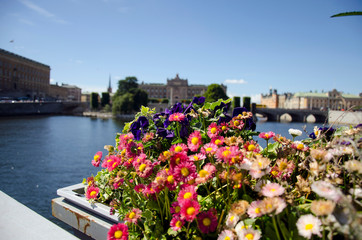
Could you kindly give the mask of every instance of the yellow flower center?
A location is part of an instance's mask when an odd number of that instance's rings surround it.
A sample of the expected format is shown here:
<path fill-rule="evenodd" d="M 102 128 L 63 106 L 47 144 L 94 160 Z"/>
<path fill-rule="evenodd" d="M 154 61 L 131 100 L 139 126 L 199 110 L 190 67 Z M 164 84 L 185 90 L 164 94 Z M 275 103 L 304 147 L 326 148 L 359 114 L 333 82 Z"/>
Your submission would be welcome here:
<path fill-rule="evenodd" d="M 247 240 L 252 240 L 254 237 L 255 236 L 251 233 L 249 233 L 245 235 L 245 238 L 249 239 Z"/>
<path fill-rule="evenodd" d="M 218 145 L 222 144 L 221 143 L 221 142 L 218 138 L 216 141 L 215 139 L 215 144 Z"/>
<path fill-rule="evenodd" d="M 222 130 L 225 131 L 227 130 L 227 127 L 226 126 L 222 126 Z"/>
<path fill-rule="evenodd" d="M 269 191 L 273 192 L 276 191 L 276 190 L 277 189 L 273 188 Z"/>
<path fill-rule="evenodd" d="M 181 159 L 180 158 L 176 158 L 175 161 L 176 164 L 178 165 L 180 163 Z"/>
<path fill-rule="evenodd" d="M 288 165 L 287 163 L 283 162 L 281 162 L 279 166 L 279 168 L 281 171 L 286 169 Z"/>
<path fill-rule="evenodd" d="M 311 230 L 313 228 L 313 224 L 309 223 L 310 224 L 306 224 L 305 227 L 306 230 Z"/>
<path fill-rule="evenodd" d="M 304 147 L 305 146 L 301 143 L 297 145 L 297 149 L 300 150 L 302 150 Z"/>
<path fill-rule="evenodd" d="M 248 146 L 248 151 L 252 151 L 256 148 L 255 145 L 251 144 Z"/>
<path fill-rule="evenodd" d="M 167 177 L 167 181 L 172 184 L 174 183 L 174 179 L 173 175 L 171 175 Z"/>
<path fill-rule="evenodd" d="M 170 157 L 170 152 L 168 151 L 164 151 L 163 154 L 163 156 L 167 158 Z"/>
<path fill-rule="evenodd" d="M 260 213 L 260 208 L 255 208 L 255 213 L 258 214 Z"/>
<path fill-rule="evenodd" d="M 264 136 L 266 137 L 264 138 L 269 138 L 269 134 L 266 133 Z"/>
<path fill-rule="evenodd" d="M 183 148 L 182 150 L 182 147 L 178 146 L 176 147 L 175 148 L 175 152 L 182 152 Z"/>
<path fill-rule="evenodd" d="M 129 218 L 132 219 L 137 215 L 133 212 L 132 211 L 129 215 Z"/>
<path fill-rule="evenodd" d="M 202 179 L 203 178 L 207 177 L 209 173 L 207 173 L 209 172 L 203 169 L 199 171 L 199 175 Z"/>
<path fill-rule="evenodd" d="M 112 166 L 114 169 L 117 165 L 117 162 L 114 162 Z"/>
<path fill-rule="evenodd" d="M 191 141 L 193 145 L 194 145 L 198 144 L 199 140 L 197 137 L 193 137 Z"/>
<path fill-rule="evenodd" d="M 123 233 L 121 230 L 117 230 L 116 232 L 115 230 L 114 236 L 116 239 L 120 239 L 122 237 Z"/>
<path fill-rule="evenodd" d="M 214 134 L 217 132 L 217 128 L 213 127 L 213 129 L 212 127 L 210 131 L 213 135 Z"/>
<path fill-rule="evenodd" d="M 91 197 L 95 196 L 96 194 L 97 196 L 97 192 L 96 191 L 92 191 L 90 194 Z"/>
<path fill-rule="evenodd" d="M 175 225 L 175 226 L 179 228 L 182 227 L 182 222 L 179 220 L 178 220 Z"/>
<path fill-rule="evenodd" d="M 210 226 L 211 224 L 211 220 L 208 218 L 204 218 L 203 221 L 202 220 L 204 226 Z"/>
<path fill-rule="evenodd" d="M 208 147 L 207 149 L 206 147 L 206 152 L 210 152 L 214 149 L 212 147 Z"/>
<path fill-rule="evenodd" d="M 95 161 L 97 162 L 99 160 L 100 156 L 99 155 L 95 155 L 94 158 Z"/>
<path fill-rule="evenodd" d="M 239 126 L 240 124 L 241 123 L 237 120 L 235 120 L 234 123 L 235 126 Z"/>
<path fill-rule="evenodd" d="M 270 173 L 274 176 L 276 176 L 278 173 L 279 172 L 274 170 Z"/>
<path fill-rule="evenodd" d="M 184 194 L 184 199 L 188 199 L 192 197 L 192 193 L 188 192 Z"/>
<path fill-rule="evenodd" d="M 230 240 L 230 238 L 231 237 L 227 236 L 223 239 L 226 240 Z"/>
<path fill-rule="evenodd" d="M 188 207 L 186 211 L 187 215 L 191 215 L 195 213 L 195 211 L 196 211 L 194 207 Z"/>
<path fill-rule="evenodd" d="M 176 206 L 175 208 L 175 212 L 178 213 L 180 212 L 181 208 L 180 206 Z"/>
<path fill-rule="evenodd" d="M 235 217 L 236 216 L 231 216 L 230 219 L 230 221 L 233 221 Z"/>
<path fill-rule="evenodd" d="M 200 158 L 196 155 L 193 156 L 193 157 L 195 161 L 198 161 L 199 159 Z"/>
<path fill-rule="evenodd" d="M 143 172 L 146 167 L 146 164 L 141 164 L 139 167 L 139 171 L 142 172 Z"/>
<path fill-rule="evenodd" d="M 226 151 L 223 151 L 222 155 L 224 156 L 222 157 L 227 157 L 232 153 L 228 150 L 224 150 Z"/>
<path fill-rule="evenodd" d="M 181 174 L 185 177 L 187 177 L 189 175 L 189 171 L 188 168 L 185 167 L 181 169 Z"/>

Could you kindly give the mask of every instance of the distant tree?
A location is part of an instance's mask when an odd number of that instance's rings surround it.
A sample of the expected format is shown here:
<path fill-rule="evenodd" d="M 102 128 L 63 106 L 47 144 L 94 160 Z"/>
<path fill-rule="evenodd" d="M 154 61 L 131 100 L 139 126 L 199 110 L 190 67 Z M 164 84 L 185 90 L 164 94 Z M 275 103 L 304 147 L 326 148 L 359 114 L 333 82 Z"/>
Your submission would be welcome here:
<path fill-rule="evenodd" d="M 121 80 L 119 80 L 118 84 L 118 88 L 115 94 L 115 96 L 119 96 L 132 91 L 133 90 L 138 88 L 138 81 L 136 77 L 132 76 L 130 77 L 126 77 L 125 79 Z"/>
<path fill-rule="evenodd" d="M 228 99 L 228 98 L 224 90 L 221 86 L 222 85 L 216 84 L 212 84 L 208 86 L 207 90 L 204 95 L 205 99 L 205 101 L 209 102 L 213 102 L 218 100 L 220 99 L 224 99 L 224 100 Z"/>
<path fill-rule="evenodd" d="M 140 111 L 142 105 L 143 106 L 147 106 L 148 100 L 148 96 L 147 92 L 141 89 L 137 88 L 138 89 L 134 89 L 131 93 L 133 94 L 134 101 L 133 110 L 138 111 Z"/>
<path fill-rule="evenodd" d="M 126 93 L 121 96 L 116 97 L 113 101 L 112 108 L 113 115 L 114 114 L 124 114 L 131 113 L 133 112 L 134 100 L 134 95 L 131 93 Z"/>
<path fill-rule="evenodd" d="M 103 107 L 104 107 L 108 104 L 110 103 L 110 94 L 107 92 L 102 92 L 101 105 Z"/>
<path fill-rule="evenodd" d="M 233 108 L 240 107 L 240 97 L 236 96 L 234 96 L 232 103 Z"/>
<path fill-rule="evenodd" d="M 99 106 L 99 94 L 95 92 L 92 92 L 91 95 L 91 109 L 93 110 L 97 110 Z"/>
<path fill-rule="evenodd" d="M 247 97 L 243 97 L 243 107 L 245 107 L 249 112 L 251 108 L 251 98 L 246 96 Z"/>

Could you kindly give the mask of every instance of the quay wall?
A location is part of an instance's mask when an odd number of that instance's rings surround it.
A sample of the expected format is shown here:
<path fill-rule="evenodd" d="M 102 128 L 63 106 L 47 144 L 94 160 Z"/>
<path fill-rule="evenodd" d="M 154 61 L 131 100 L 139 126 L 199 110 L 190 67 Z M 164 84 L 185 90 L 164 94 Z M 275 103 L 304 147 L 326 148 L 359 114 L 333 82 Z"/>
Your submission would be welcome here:
<path fill-rule="evenodd" d="M 0 116 L 10 116 L 33 115 L 41 115 L 54 114 L 75 115 L 81 115 L 86 108 L 87 107 L 85 103 L 77 102 L 15 102 L 13 103 L 0 103 Z"/>

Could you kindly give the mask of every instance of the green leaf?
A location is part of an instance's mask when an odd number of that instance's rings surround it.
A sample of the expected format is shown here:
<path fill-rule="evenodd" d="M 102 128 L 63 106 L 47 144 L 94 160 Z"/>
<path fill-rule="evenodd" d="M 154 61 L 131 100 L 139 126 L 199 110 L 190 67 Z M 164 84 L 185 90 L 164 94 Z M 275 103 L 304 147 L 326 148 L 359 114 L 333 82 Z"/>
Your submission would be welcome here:
<path fill-rule="evenodd" d="M 180 138 L 176 138 L 178 139 L 174 139 L 171 144 L 174 145 L 175 144 L 182 143 L 182 139 Z"/>
<path fill-rule="evenodd" d="M 147 209 L 148 210 L 145 210 L 142 214 L 142 215 L 146 220 L 147 221 L 151 221 L 152 219 L 153 214 L 152 213 L 151 211 Z"/>
<path fill-rule="evenodd" d="M 176 237 L 178 233 L 179 232 L 175 231 L 171 228 L 169 228 L 167 232 L 170 236 Z"/>

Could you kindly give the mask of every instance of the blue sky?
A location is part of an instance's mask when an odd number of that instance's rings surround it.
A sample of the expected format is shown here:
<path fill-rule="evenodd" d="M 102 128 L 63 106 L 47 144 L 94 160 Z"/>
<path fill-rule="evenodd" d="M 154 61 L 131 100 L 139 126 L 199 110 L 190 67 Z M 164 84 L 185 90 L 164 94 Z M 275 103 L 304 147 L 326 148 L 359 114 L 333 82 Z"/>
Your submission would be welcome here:
<path fill-rule="evenodd" d="M 231 0 L 225 1 L 175 0 L 0 0 L 0 48 L 51 66 L 51 82 L 73 84 L 81 87 L 83 91 L 106 91 L 111 74 L 113 90 L 117 88 L 117 81 L 128 76 L 136 76 L 140 82 L 151 83 L 164 83 L 178 73 L 180 77 L 188 79 L 189 84 L 208 84 L 215 83 L 228 85 L 228 96 L 252 96 L 253 100 L 257 101 L 261 93 L 268 93 L 270 88 L 277 89 L 279 93 L 305 91 L 328 91 L 335 88 L 345 93 L 358 94 L 362 91 L 362 16 L 330 18 L 333 14 L 349 11 L 362 11 L 362 0 L 305 0 L 301 1 L 279 0 Z"/>

